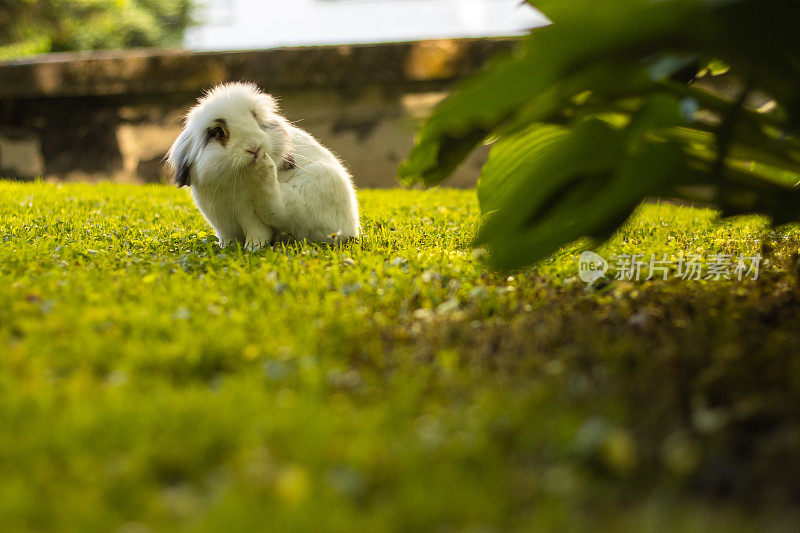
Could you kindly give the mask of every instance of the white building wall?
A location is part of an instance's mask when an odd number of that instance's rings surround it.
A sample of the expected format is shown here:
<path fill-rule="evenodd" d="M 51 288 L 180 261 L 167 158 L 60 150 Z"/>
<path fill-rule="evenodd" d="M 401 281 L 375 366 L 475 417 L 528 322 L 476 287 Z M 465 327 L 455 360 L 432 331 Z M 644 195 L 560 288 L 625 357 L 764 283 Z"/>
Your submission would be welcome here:
<path fill-rule="evenodd" d="M 230 50 L 267 48 L 277 46 L 387 42 L 435 38 L 512 35 L 524 33 L 527 29 L 545 24 L 547 19 L 520 0 L 203 0 L 199 15 L 204 22 L 187 32 L 186 48 L 197 50 Z"/>

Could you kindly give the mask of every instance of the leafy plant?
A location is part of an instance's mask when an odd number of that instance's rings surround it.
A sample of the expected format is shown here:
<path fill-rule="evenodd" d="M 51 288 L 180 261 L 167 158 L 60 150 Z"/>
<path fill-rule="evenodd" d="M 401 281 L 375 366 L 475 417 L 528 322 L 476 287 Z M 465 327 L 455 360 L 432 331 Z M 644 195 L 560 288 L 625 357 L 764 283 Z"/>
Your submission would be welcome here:
<path fill-rule="evenodd" d="M 407 183 L 439 184 L 477 146 L 487 140 L 494 142 L 477 187 L 480 206 L 485 217 L 474 243 L 489 247 L 491 264 L 503 270 L 536 263 L 566 244 L 586 236 L 595 241 L 607 239 L 646 197 L 667 197 L 719 208 L 724 216 L 746 213 L 766 213 L 776 225 L 800 219 L 800 189 L 792 187 L 800 177 L 800 43 L 791 21 L 800 20 L 800 3 L 793 0 L 570 0 L 535 2 L 554 24 L 533 31 L 512 55 L 495 60 L 483 72 L 467 80 L 437 107 L 417 135 L 415 147 L 400 169 L 400 180 Z M 727 91 L 708 81 L 726 70 Z"/>

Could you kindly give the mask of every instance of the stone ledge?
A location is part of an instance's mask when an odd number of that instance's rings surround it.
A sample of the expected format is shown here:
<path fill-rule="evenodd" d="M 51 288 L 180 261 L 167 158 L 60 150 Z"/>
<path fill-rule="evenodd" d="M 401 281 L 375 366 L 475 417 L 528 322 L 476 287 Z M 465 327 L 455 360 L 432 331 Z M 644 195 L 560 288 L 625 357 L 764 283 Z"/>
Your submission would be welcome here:
<path fill-rule="evenodd" d="M 407 156 L 420 123 L 456 82 L 477 70 L 496 53 L 512 50 L 518 38 L 438 40 L 383 44 L 286 48 L 255 51 L 196 53 L 184 51 L 145 50 L 46 55 L 0 64 L 0 179 L 111 180 L 122 182 L 161 182 L 170 179 L 162 158 L 180 131 L 182 117 L 202 91 L 220 82 L 249 79 L 279 98 L 283 112 L 341 157 L 361 187 L 395 187 L 397 164 Z M 488 151 L 482 146 L 457 170 L 448 185 L 473 187 Z"/>
<path fill-rule="evenodd" d="M 451 80 L 461 78 L 477 69 L 496 53 L 511 50 L 518 39 L 511 38 L 437 40 L 380 44 L 282 48 L 266 50 L 229 52 L 199 52 L 152 50 L 52 54 L 0 64 L 0 99 L 10 100 L 62 97 L 129 95 L 197 92 L 226 80 L 247 79 L 271 88 L 300 88 Z"/>

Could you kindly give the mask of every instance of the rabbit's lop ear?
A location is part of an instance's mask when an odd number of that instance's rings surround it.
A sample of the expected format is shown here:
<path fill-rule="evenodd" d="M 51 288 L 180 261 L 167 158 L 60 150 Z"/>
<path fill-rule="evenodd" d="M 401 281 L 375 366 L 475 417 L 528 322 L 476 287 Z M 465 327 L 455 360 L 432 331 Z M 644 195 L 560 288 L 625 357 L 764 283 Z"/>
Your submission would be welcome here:
<path fill-rule="evenodd" d="M 174 182 L 178 187 L 189 186 L 191 183 L 191 172 L 196 156 L 196 151 L 193 140 L 188 129 L 185 129 L 175 141 L 167 155 L 167 160 L 174 173 Z"/>

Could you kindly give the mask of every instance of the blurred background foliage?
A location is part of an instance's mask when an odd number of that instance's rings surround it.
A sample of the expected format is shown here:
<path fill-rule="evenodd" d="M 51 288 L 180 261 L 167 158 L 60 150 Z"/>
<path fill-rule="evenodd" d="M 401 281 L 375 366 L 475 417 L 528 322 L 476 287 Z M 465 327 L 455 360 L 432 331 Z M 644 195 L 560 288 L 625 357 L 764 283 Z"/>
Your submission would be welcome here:
<path fill-rule="evenodd" d="M 402 182 L 435 185 L 445 180 L 473 149 L 485 141 L 494 143 L 477 187 L 483 219 L 475 244 L 488 247 L 492 264 L 499 269 L 519 268 L 542 260 L 564 245 L 586 236 L 591 243 L 607 239 L 647 197 L 671 198 L 720 209 L 723 215 L 763 212 L 776 224 L 800 220 L 800 190 L 795 185 L 800 177 L 800 44 L 793 21 L 800 21 L 800 3 L 795 0 L 605 0 L 541 1 L 530 1 L 554 22 L 552 26 L 533 30 L 514 54 L 496 59 L 485 71 L 467 80 L 433 112 L 418 134 L 414 149 L 399 171 Z"/>
<path fill-rule="evenodd" d="M 34 54 L 78 50 L 107 49 L 179 45 L 182 41 L 185 29 L 192 23 L 192 0 L 0 0 L 0 60 L 7 60 Z"/>

